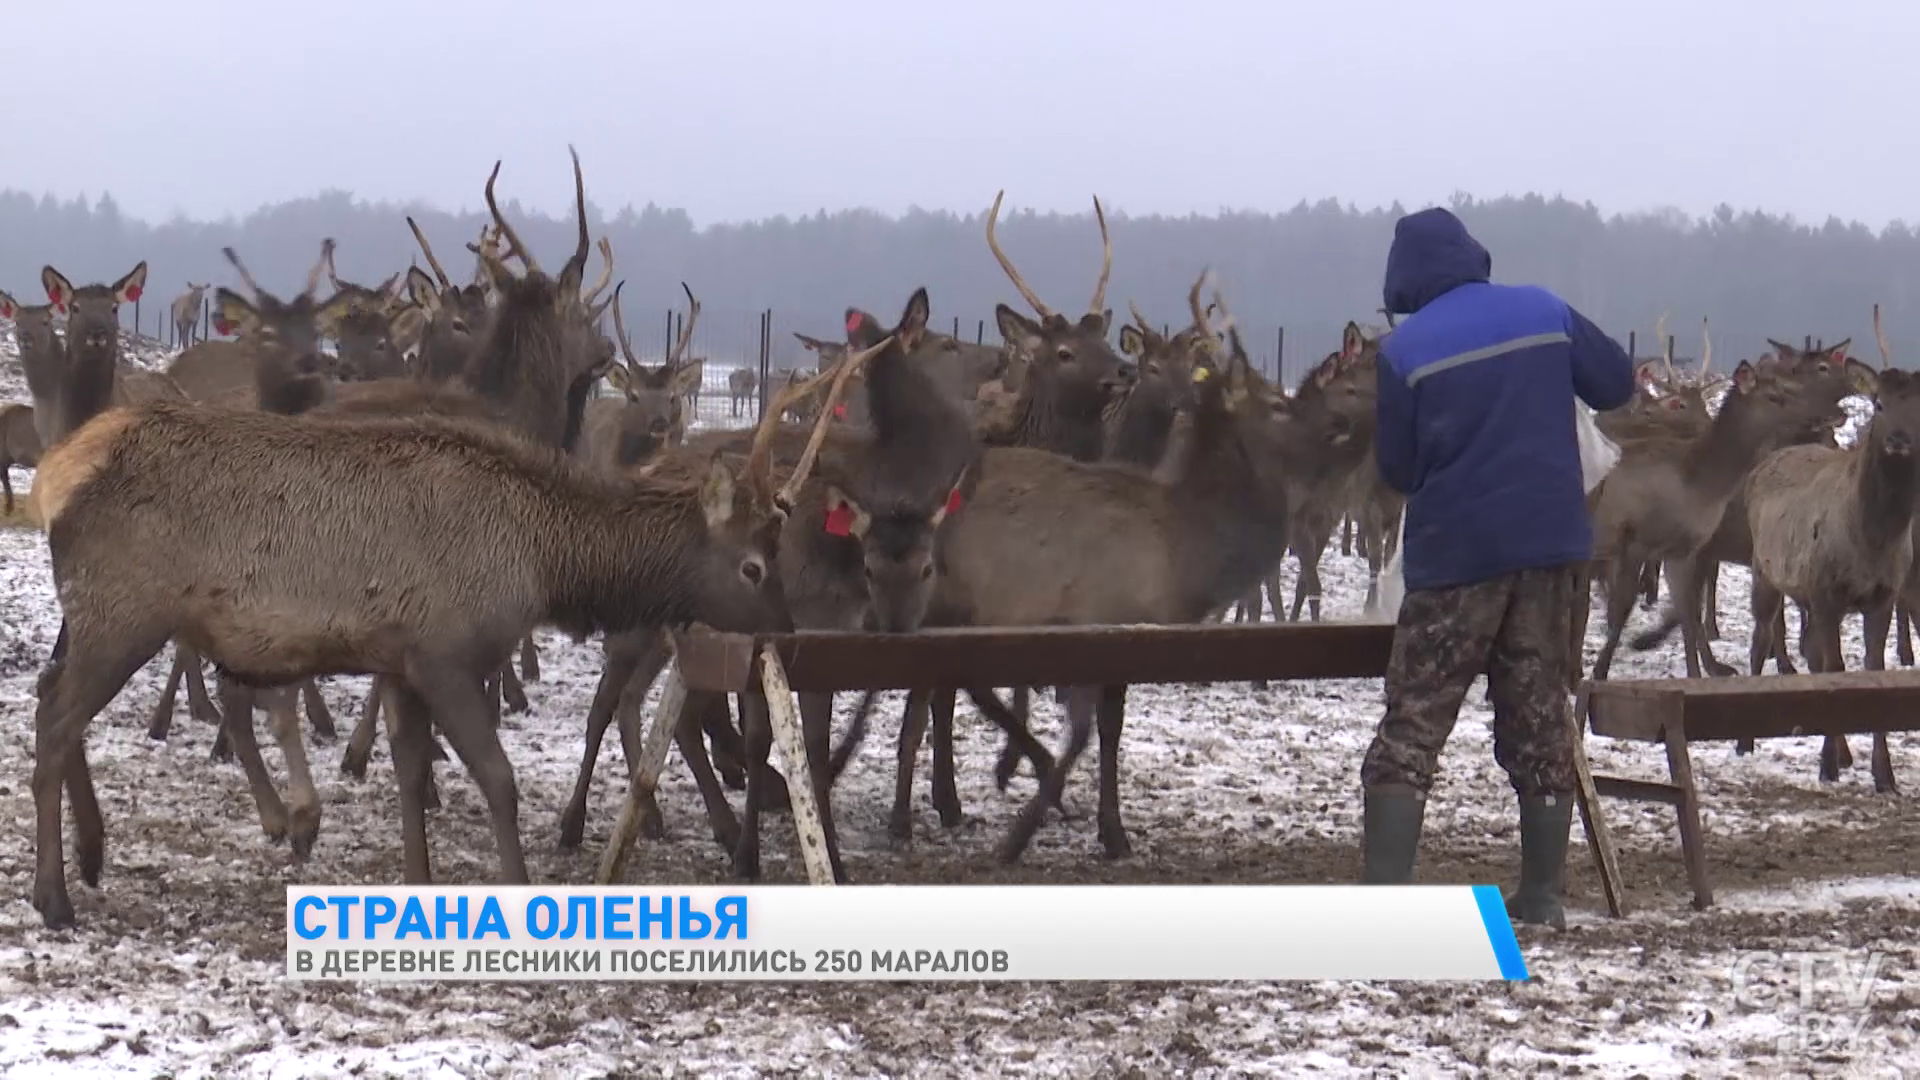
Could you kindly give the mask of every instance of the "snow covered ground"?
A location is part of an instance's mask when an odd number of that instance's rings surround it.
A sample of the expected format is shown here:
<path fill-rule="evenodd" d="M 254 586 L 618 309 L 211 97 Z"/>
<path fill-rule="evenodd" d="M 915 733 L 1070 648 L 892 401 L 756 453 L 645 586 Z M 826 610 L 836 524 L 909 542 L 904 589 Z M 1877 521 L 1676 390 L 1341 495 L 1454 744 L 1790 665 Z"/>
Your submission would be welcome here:
<path fill-rule="evenodd" d="M 1157 1076 L 1579 1073 L 1600 1076 L 1911 1075 L 1920 1067 L 1920 902 L 1913 802 L 1874 794 L 1858 739 L 1858 765 L 1833 786 L 1818 783 L 1815 739 L 1772 741 L 1744 759 L 1719 746 L 1696 751 L 1718 904 L 1692 912 L 1671 810 L 1608 803 L 1627 878 L 1629 917 L 1609 918 L 1579 829 L 1570 856 L 1571 927 L 1565 934 L 1520 932 L 1534 980 L 1524 985 L 1361 984 L 449 985 L 294 984 L 282 980 L 285 885 L 400 881 L 395 795 L 383 745 L 364 783 L 337 775 L 338 746 L 313 749 L 326 815 L 314 859 L 298 869 L 262 837 L 239 768 L 206 761 L 212 731 L 181 713 L 166 744 L 144 737 L 167 657 L 150 664 L 94 723 L 88 744 L 108 824 L 107 870 L 99 891 L 70 880 L 82 927 L 48 934 L 30 905 L 33 682 L 58 628 L 42 537 L 0 529 L 0 1076 L 948 1076 Z M 886 837 L 896 696 L 834 796 L 849 872 L 860 882 L 1343 882 L 1358 873 L 1359 762 L 1382 705 L 1377 680 L 1277 686 L 1141 687 L 1130 694 L 1121 791 L 1136 854 L 1121 864 L 1100 859 L 1092 820 L 1047 824 L 1018 868 L 997 868 L 990 853 L 1032 788 L 1024 775 L 1004 794 L 990 780 L 1000 738 L 961 705 L 958 782 L 969 820 L 949 833 L 927 805 L 924 762 L 916 785 L 917 833 L 911 851 L 893 852 Z M 599 649 L 541 635 L 543 680 L 527 686 L 532 712 L 506 718 L 502 733 L 521 785 L 523 832 L 535 881 L 588 881 L 624 791 L 616 748 L 601 756 L 584 849 L 561 853 L 553 842 L 582 748 L 581 726 L 598 674 Z M 1474 690 L 1444 760 L 1417 873 L 1423 882 L 1512 882 L 1518 861 L 1512 793 L 1493 761 L 1484 698 Z M 1860 1040 L 1835 1052 L 1808 1050 L 1793 982 L 1780 1008 L 1739 990 L 1740 975 L 1789 980 L 1792 962 L 1756 955 L 1799 950 L 1885 953 Z M 724 881 L 727 859 L 709 838 L 695 790 L 676 756 L 661 791 L 669 839 L 635 849 L 631 881 Z M 438 880 L 483 883 L 497 862 L 482 798 L 455 765 L 444 765 L 431 833 Z M 1329 619 L 1359 616 L 1365 566 L 1333 549 L 1326 559 Z M 1728 569 L 1721 582 L 1722 658 L 1745 656 L 1745 571 Z M 1664 780 L 1662 753 L 1591 740 L 1595 770 Z M 786 818 L 772 818 L 765 839 L 769 881 L 805 879 Z M 1621 654 L 1616 678 L 1681 673 L 1677 638 L 1658 652 Z M 337 720 L 351 722 L 366 681 L 334 678 L 325 687 Z M 1050 695 L 1035 696 L 1036 725 L 1051 743 L 1063 737 Z M 1090 752 L 1068 798 L 1090 810 L 1096 774 Z M 1916 739 L 1894 737 L 1896 768 L 1910 761 Z M 0 380 L 16 380 L 17 366 L 0 356 Z"/>

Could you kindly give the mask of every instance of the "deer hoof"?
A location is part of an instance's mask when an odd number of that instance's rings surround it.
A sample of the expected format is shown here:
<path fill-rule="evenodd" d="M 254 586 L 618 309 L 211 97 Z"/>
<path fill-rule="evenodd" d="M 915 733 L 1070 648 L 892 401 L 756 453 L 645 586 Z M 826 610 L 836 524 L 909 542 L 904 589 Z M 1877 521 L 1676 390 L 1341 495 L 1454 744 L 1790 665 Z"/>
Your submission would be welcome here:
<path fill-rule="evenodd" d="M 781 814 L 790 813 L 791 802 L 788 787 L 783 777 L 769 770 L 767 773 L 766 782 L 760 797 L 758 808 L 761 812 L 771 814 Z"/>
<path fill-rule="evenodd" d="M 1102 823 L 1100 830 L 1100 836 L 1105 857 L 1111 860 L 1125 859 L 1131 857 L 1132 851 L 1130 840 L 1124 827 L 1118 820 L 1110 820 Z"/>
<path fill-rule="evenodd" d="M 303 863 L 307 861 L 312 852 L 320 830 L 320 813 L 317 805 L 309 811 L 303 809 L 294 813 L 295 822 L 290 834 L 290 846 L 294 863 Z"/>
<path fill-rule="evenodd" d="M 559 833 L 558 848 L 569 851 L 577 850 L 583 842 L 584 830 L 584 808 L 570 804 L 562 814 Z"/>
<path fill-rule="evenodd" d="M 656 842 L 663 841 L 666 837 L 663 818 L 657 807 L 652 805 L 643 808 L 639 829 L 640 835 L 647 840 Z"/>
<path fill-rule="evenodd" d="M 64 887 L 44 889 L 36 885 L 33 896 L 33 905 L 41 913 L 45 929 L 66 929 L 76 925 L 75 913 Z"/>
<path fill-rule="evenodd" d="M 82 881 L 91 888 L 98 888 L 102 877 L 104 864 L 104 850 L 98 839 L 91 842 L 82 842 L 77 853 L 77 858 Z"/>

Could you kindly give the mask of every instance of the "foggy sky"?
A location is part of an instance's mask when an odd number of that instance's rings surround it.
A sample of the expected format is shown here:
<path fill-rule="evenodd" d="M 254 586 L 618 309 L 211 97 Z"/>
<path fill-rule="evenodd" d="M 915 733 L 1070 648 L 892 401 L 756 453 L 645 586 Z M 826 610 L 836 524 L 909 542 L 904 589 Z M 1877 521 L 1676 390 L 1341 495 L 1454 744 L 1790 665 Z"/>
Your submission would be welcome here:
<path fill-rule="evenodd" d="M 254 0 L 93 0 L 88 5 L 10 4 L 0 76 L 10 103 L 0 188 L 113 197 L 137 218 L 216 218 L 335 187 L 365 198 L 473 208 L 495 157 L 501 157 L 501 195 L 555 213 L 568 203 L 567 143 L 579 146 L 591 201 L 608 213 L 626 204 L 686 208 L 697 225 L 838 208 L 983 210 L 1002 186 L 1012 206 L 1080 212 L 1097 190 L 1109 209 L 1136 214 L 1285 209 L 1303 199 L 1419 207 L 1463 190 L 1484 198 L 1531 191 L 1592 201 L 1607 213 L 1671 206 L 1702 215 L 1718 203 L 1790 213 L 1805 221 L 1918 219 L 1909 178 L 1920 161 L 1920 132 L 1904 116 L 1920 85 L 1904 55 L 1920 37 L 1920 7 L 1889 3 L 1686 0 L 1383 2 L 980 0 L 932 5 L 864 1 L 730 0 L 664 4 L 627 0 L 313 0 L 300 4 Z"/>

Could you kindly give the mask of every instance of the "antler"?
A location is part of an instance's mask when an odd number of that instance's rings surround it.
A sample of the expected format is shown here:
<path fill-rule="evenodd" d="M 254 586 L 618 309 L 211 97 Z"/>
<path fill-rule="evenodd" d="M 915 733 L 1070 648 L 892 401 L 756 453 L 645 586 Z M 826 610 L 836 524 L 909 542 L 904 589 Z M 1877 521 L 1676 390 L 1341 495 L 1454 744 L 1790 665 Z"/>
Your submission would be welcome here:
<path fill-rule="evenodd" d="M 1045 304 L 1023 279 L 998 244 L 996 236 L 997 217 L 1004 195 L 1003 189 L 996 196 L 987 224 L 987 240 L 993 254 L 1003 270 L 1026 301 L 1042 319 L 1054 316 L 1055 312 Z"/>
<path fill-rule="evenodd" d="M 406 220 L 432 271 L 443 290 L 452 288 L 451 280 L 437 259 L 423 232 L 411 216 L 407 216 Z"/>
<path fill-rule="evenodd" d="M 335 269 L 332 246 L 323 246 L 323 258 L 328 278 L 336 292 L 345 291 Z"/>
<path fill-rule="evenodd" d="M 1704 316 L 1702 322 L 1703 344 L 1703 357 L 1701 363 L 1699 375 L 1703 385 L 1711 366 L 1711 346 L 1708 319 Z"/>
<path fill-rule="evenodd" d="M 1140 311 L 1133 300 L 1129 298 L 1128 307 L 1137 327 L 1145 334 L 1150 334 L 1154 332 L 1152 326 Z"/>
<path fill-rule="evenodd" d="M 1103 209 L 1099 198 L 1095 194 L 1093 201 L 1103 243 L 1103 261 L 1101 271 L 1089 309 L 1089 314 L 1098 315 L 1103 312 L 1105 293 L 1110 276 L 1112 260 L 1112 245 Z"/>
<path fill-rule="evenodd" d="M 261 294 L 261 290 L 252 276 L 231 246 L 221 248 L 224 256 L 236 270 L 245 286 L 256 298 Z"/>
<path fill-rule="evenodd" d="M 583 175 L 577 151 L 570 143 L 569 150 L 572 161 L 576 191 L 576 212 L 578 227 L 576 249 L 562 270 L 562 278 L 571 272 L 578 278 L 584 278 L 585 268 L 591 245 L 586 216 Z M 603 282 L 594 292 L 605 287 Z M 611 276 L 611 264 L 607 272 Z"/>
<path fill-rule="evenodd" d="M 857 353 L 849 352 L 833 367 L 801 383 L 785 385 L 767 406 L 765 418 L 756 432 L 747 464 L 747 474 L 757 484 L 769 484 L 772 439 L 782 416 L 798 401 L 808 396 L 824 384 L 830 384 L 827 399 L 820 411 L 799 462 L 775 498 L 780 507 L 789 507 L 810 472 L 847 382 L 867 361 L 891 345 L 895 338 L 891 334 L 874 345 Z"/>
<path fill-rule="evenodd" d="M 1669 382 L 1674 378 L 1671 351 L 1664 328 L 1667 320 L 1667 313 L 1664 314 L 1657 320 L 1655 338 L 1656 347 L 1660 349 Z"/>
<path fill-rule="evenodd" d="M 1882 368 L 1886 369 L 1891 367 L 1889 347 L 1882 328 L 1880 313 L 1880 305 L 1876 302 L 1873 306 L 1873 327 L 1876 339 L 1882 358 Z"/>
<path fill-rule="evenodd" d="M 679 337 L 668 356 L 666 362 L 671 367 L 679 365 L 691 340 L 701 309 L 700 303 L 683 280 L 682 285 L 689 301 L 689 314 L 683 326 Z"/>
<path fill-rule="evenodd" d="M 602 237 L 598 245 L 604 260 L 604 267 L 602 277 L 596 285 L 582 294 L 582 304 L 590 307 L 596 302 L 600 294 L 605 290 L 612 280 L 614 265 L 612 248 L 610 238 Z"/>
<path fill-rule="evenodd" d="M 311 296 L 318 287 L 323 270 L 331 272 L 335 242 L 331 237 L 322 240 L 320 257 L 310 271 L 306 286 L 301 295 Z"/>
<path fill-rule="evenodd" d="M 623 354 L 625 365 L 630 373 L 637 378 L 640 366 L 631 346 L 622 315 L 621 296 L 625 284 L 624 279 L 615 287 L 612 299 L 612 308 L 617 340 Z"/>
<path fill-rule="evenodd" d="M 501 213 L 498 207 L 494 190 L 501 164 L 501 160 L 497 160 L 484 189 L 485 201 L 495 223 L 499 237 L 504 238 L 509 246 L 507 253 L 498 255 L 484 249 L 477 251 L 483 260 L 504 264 L 505 260 L 517 256 L 529 272 L 541 272 L 537 262 L 529 250 L 524 247 L 517 235 Z M 583 246 L 585 245 L 583 230 Z"/>

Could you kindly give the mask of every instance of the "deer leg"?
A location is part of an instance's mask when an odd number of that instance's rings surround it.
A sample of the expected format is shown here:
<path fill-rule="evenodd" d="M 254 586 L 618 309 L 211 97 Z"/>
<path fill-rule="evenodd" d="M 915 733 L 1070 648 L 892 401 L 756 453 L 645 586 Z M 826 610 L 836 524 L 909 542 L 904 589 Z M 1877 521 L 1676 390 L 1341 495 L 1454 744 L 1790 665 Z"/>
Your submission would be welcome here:
<path fill-rule="evenodd" d="M 745 722 L 743 735 L 746 752 L 747 794 L 739 838 L 733 853 L 733 871 L 736 876 L 745 880 L 757 880 L 761 875 L 759 841 L 760 797 L 766 785 L 766 777 L 771 770 L 769 762 L 772 740 L 770 721 L 764 696 L 759 692 L 751 690 L 741 695 Z"/>
<path fill-rule="evenodd" d="M 262 829 L 271 841 L 277 844 L 287 837 L 289 822 L 288 810 L 274 786 L 262 758 L 253 729 L 253 710 L 257 696 L 231 678 L 221 676 L 218 680 L 225 728 L 231 746 L 242 767 L 255 802 Z"/>
<path fill-rule="evenodd" d="M 0 463 L 0 490 L 4 490 L 4 513 L 9 516 L 13 515 L 15 508 L 14 496 L 10 481 L 10 471 L 11 465 L 6 463 Z"/>
<path fill-rule="evenodd" d="M 1672 597 L 1680 608 L 1684 650 L 1689 678 L 1701 677 L 1702 667 L 1708 674 L 1718 677 L 1734 675 L 1734 669 L 1718 660 L 1705 640 L 1701 624 L 1700 580 L 1693 558 L 1667 560 L 1666 566 Z"/>
<path fill-rule="evenodd" d="M 1868 670 L 1885 670 L 1885 645 L 1893 617 L 1893 603 L 1863 613 L 1865 643 L 1866 649 L 1864 667 Z M 1897 794 L 1897 786 L 1892 770 L 1886 732 L 1874 732 L 1870 764 L 1876 792 L 1882 794 Z"/>
<path fill-rule="evenodd" d="M 104 825 L 84 753 L 84 731 L 96 715 L 109 704 L 132 677 L 166 643 L 164 634 L 150 642 L 132 634 L 72 647 L 67 624 L 63 623 L 51 660 L 38 679 L 35 718 L 35 749 L 31 783 L 36 810 L 35 877 L 31 898 L 48 929 L 72 926 L 75 920 L 65 878 L 61 793 L 64 789 L 72 799 L 76 833 L 76 854 L 84 880 L 97 885 L 104 865 Z"/>
<path fill-rule="evenodd" d="M 1911 630 L 1911 609 L 1904 603 L 1898 603 L 1897 608 L 1897 652 L 1899 663 L 1904 667 L 1912 667 L 1916 664 Z"/>
<path fill-rule="evenodd" d="M 518 714 L 529 712 L 529 704 L 522 683 L 510 660 L 502 668 L 499 677 L 500 695 L 508 711 Z M 496 728 L 498 719 L 498 710 L 494 715 Z"/>
<path fill-rule="evenodd" d="M 964 817 L 955 782 L 954 739 L 954 716 L 955 694 L 951 689 L 930 697 L 929 704 L 933 733 L 932 801 L 943 827 L 949 829 L 958 828 Z"/>
<path fill-rule="evenodd" d="M 521 667 L 521 679 L 527 683 L 539 682 L 541 678 L 538 656 L 538 648 L 533 634 L 529 633 L 523 640 L 520 647 Z"/>
<path fill-rule="evenodd" d="M 399 679 L 382 679 L 378 692 L 390 695 L 386 703 L 387 725 L 398 790 L 403 842 L 403 882 L 408 885 L 431 884 L 430 863 L 425 827 L 426 796 L 432 773 L 427 747 L 431 742 L 432 713 L 427 701 L 406 681 Z"/>
<path fill-rule="evenodd" d="M 1354 523 L 1351 515 L 1347 515 L 1342 518 L 1341 535 L 1341 555 L 1349 557 L 1353 554 L 1354 530 Z M 1364 547 L 1364 537 L 1362 543 Z"/>
<path fill-rule="evenodd" d="M 294 688 L 282 687 L 268 693 L 268 710 L 273 732 L 282 752 L 289 778 L 289 841 L 294 863 L 304 863 L 310 855 L 318 836 L 321 820 L 321 806 L 311 773 L 300 728 Z"/>
<path fill-rule="evenodd" d="M 150 718 L 148 736 L 150 740 L 163 741 L 167 739 L 177 703 L 178 690 L 184 673 L 184 666 L 179 652 L 176 648 L 168 677 Z"/>
<path fill-rule="evenodd" d="M 341 762 L 341 773 L 364 780 L 376 731 L 375 726 L 378 720 L 381 706 L 383 676 L 376 675 L 370 681 L 369 689 L 354 729 L 350 734 Z"/>
<path fill-rule="evenodd" d="M 737 848 L 740 837 L 740 825 L 715 774 L 702 737 L 703 718 L 711 717 L 716 711 L 724 717 L 727 711 L 726 695 L 701 692 L 689 692 L 680 717 L 676 720 L 675 741 L 687 763 L 704 802 L 713 836 L 723 851 L 732 852 Z M 659 816 L 656 810 L 652 817 L 658 821 Z"/>
<path fill-rule="evenodd" d="M 1025 757 L 1034 764 L 1037 779 L 1041 779 L 1043 788 L 1045 779 L 1053 770 L 1055 763 L 1053 756 L 1033 735 L 1027 725 L 1019 721 L 998 699 L 992 689 L 970 688 L 967 693 L 980 713 L 1001 728 L 1008 737 L 1010 744 L 1017 745 Z M 1072 701 L 1072 691 L 1069 687 L 1067 691 L 1069 706 Z M 1065 807 L 1060 806 L 1063 816 L 1068 816 Z"/>
<path fill-rule="evenodd" d="M 1643 607 L 1651 608 L 1657 602 L 1660 571 L 1660 562 L 1648 562 L 1641 565 L 1638 589 Z"/>
<path fill-rule="evenodd" d="M 1132 851 L 1120 810 L 1118 784 L 1120 744 L 1124 720 L 1126 685 L 1102 687 L 1097 708 L 1097 716 L 1100 745 L 1098 831 L 1106 858 L 1117 859 L 1129 857 Z"/>
<path fill-rule="evenodd" d="M 485 723 L 488 710 L 480 679 L 469 676 L 456 666 L 417 661 L 408 664 L 410 682 L 425 701 L 449 744 L 487 800 L 501 862 L 498 884 L 524 885 L 529 883 L 517 822 L 518 794 L 513 771 L 495 731 Z"/>
<path fill-rule="evenodd" d="M 603 642 L 604 665 L 586 720 L 585 747 L 574 790 L 561 816 L 559 846 L 565 850 L 577 849 L 583 840 L 588 794 L 606 730 L 613 719 L 621 698 L 642 664 L 646 646 L 635 642 L 634 635 L 609 634 Z M 631 758 L 638 746 L 623 737 L 622 741 L 628 748 L 627 772 L 630 777 L 636 764 Z"/>
<path fill-rule="evenodd" d="M 995 854 L 1001 863 L 1010 864 L 1018 860 L 1034 836 L 1049 805 L 1057 805 L 1063 795 L 1068 776 L 1089 742 L 1093 728 L 1100 688 L 1076 687 L 1070 690 L 1066 711 L 1069 725 L 1069 740 L 1058 760 L 1044 776 L 1039 790 L 1024 808 Z"/>
<path fill-rule="evenodd" d="M 1608 678 L 1611 663 L 1620 641 L 1624 627 L 1635 603 L 1635 589 L 1638 579 L 1637 564 L 1623 558 L 1616 558 L 1609 565 L 1609 578 L 1606 590 L 1607 608 L 1607 626 L 1606 637 L 1595 661 L 1591 679 L 1602 682 Z"/>
<path fill-rule="evenodd" d="M 190 714 L 197 720 L 214 725 L 217 729 L 221 722 L 221 715 L 214 705 L 203 675 L 200 655 L 190 646 L 183 648 L 176 642 L 176 659 L 183 667 Z"/>
<path fill-rule="evenodd" d="M 906 699 L 897 743 L 896 788 L 894 801 L 889 818 L 888 831 L 892 846 L 897 850 L 903 850 L 911 844 L 912 824 L 911 790 L 917 756 L 924 739 L 930 718 L 929 700 L 933 692 L 921 690 L 910 690 Z"/>
<path fill-rule="evenodd" d="M 746 784 L 743 741 L 740 729 L 735 726 L 731 709 L 723 698 L 720 707 L 706 711 L 702 718 L 702 730 L 711 748 L 711 761 L 724 785 L 731 790 L 744 791 Z"/>
<path fill-rule="evenodd" d="M 331 712 L 326 704 L 315 679 L 308 678 L 301 681 L 299 686 L 300 696 L 306 707 L 309 723 L 316 738 L 324 742 L 333 742 L 337 737 L 337 732 Z"/>
<path fill-rule="evenodd" d="M 1752 578 L 1750 598 L 1753 628 L 1749 654 L 1749 674 L 1761 675 L 1767 658 L 1777 654 L 1779 647 L 1778 636 L 1784 633 L 1781 615 L 1784 608 L 1784 597 L 1757 573 Z M 1743 756 L 1753 752 L 1756 740 L 1749 738 L 1736 739 L 1734 750 L 1736 756 Z"/>
<path fill-rule="evenodd" d="M 1703 578 L 1704 583 L 1703 598 L 1703 627 L 1707 641 L 1717 641 L 1722 639 L 1717 617 L 1718 609 L 1717 589 L 1721 564 L 1719 560 L 1702 560 L 1705 567 Z"/>

